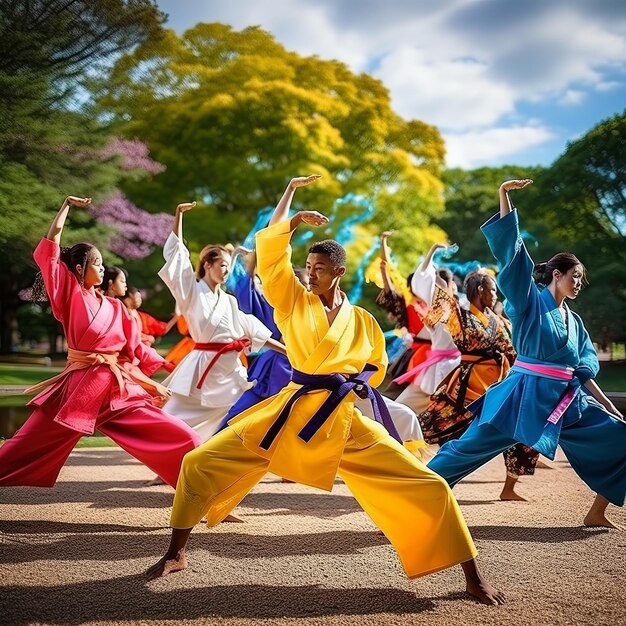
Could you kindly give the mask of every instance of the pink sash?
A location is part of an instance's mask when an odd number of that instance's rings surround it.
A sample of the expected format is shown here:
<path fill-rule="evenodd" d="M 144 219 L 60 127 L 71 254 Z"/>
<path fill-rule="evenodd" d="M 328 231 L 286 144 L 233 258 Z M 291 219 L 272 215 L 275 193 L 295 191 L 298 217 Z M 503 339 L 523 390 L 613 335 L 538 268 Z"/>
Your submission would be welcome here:
<path fill-rule="evenodd" d="M 433 349 L 429 350 L 427 359 L 410 370 L 393 380 L 394 383 L 401 384 L 411 381 L 414 381 L 420 373 L 425 371 L 428 368 L 438 363 L 448 359 L 454 359 L 460 357 L 461 353 L 455 348 L 450 349 Z"/>
<path fill-rule="evenodd" d="M 574 370 L 570 367 L 553 364 L 541 364 L 524 362 L 517 359 L 514 364 L 514 367 L 524 370 L 535 375 L 561 380 L 572 380 Z M 556 425 L 572 402 L 576 393 L 576 388 L 570 385 L 561 399 L 555 408 L 547 419 L 547 421 Z"/>

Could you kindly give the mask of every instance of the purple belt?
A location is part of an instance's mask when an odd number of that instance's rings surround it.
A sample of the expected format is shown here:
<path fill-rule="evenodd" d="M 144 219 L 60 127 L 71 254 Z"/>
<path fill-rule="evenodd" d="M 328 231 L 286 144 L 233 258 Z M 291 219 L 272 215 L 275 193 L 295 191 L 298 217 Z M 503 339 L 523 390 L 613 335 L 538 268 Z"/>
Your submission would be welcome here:
<path fill-rule="evenodd" d="M 379 369 L 373 365 L 366 364 L 361 373 L 349 376 L 339 374 L 317 375 L 309 374 L 293 369 L 292 382 L 303 386 L 291 396 L 259 445 L 263 449 L 268 450 L 285 423 L 296 400 L 305 394 L 322 389 L 332 392 L 297 435 L 304 441 L 308 442 L 352 390 L 362 399 L 369 398 L 373 408 L 375 420 L 384 426 L 393 438 L 402 444 L 402 440 L 396 429 L 382 395 L 368 384 L 367 380 Z"/>

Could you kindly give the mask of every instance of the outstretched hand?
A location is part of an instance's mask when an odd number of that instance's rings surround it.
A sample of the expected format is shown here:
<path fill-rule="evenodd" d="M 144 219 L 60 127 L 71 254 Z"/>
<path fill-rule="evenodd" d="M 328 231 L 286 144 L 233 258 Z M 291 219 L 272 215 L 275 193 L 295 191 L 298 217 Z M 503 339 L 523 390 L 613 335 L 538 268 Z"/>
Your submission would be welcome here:
<path fill-rule="evenodd" d="M 187 212 L 196 206 L 196 202 L 194 201 L 190 203 L 184 203 L 178 204 L 176 210 L 181 213 Z"/>
<path fill-rule="evenodd" d="M 389 238 L 395 231 L 393 230 L 390 230 L 382 232 L 380 236 L 382 240 L 385 240 Z"/>
<path fill-rule="evenodd" d="M 65 201 L 68 206 L 81 208 L 85 208 L 91 204 L 91 197 L 85 197 L 85 198 L 73 196 L 68 196 Z"/>
<path fill-rule="evenodd" d="M 511 190 L 521 189 L 533 183 L 533 179 L 521 179 L 517 180 L 512 180 L 506 181 L 501 184 L 501 189 L 507 192 Z"/>
<path fill-rule="evenodd" d="M 322 214 L 316 211 L 300 211 L 297 215 L 300 221 L 311 226 L 315 226 L 317 227 L 325 225 L 329 222 L 328 218 Z"/>
<path fill-rule="evenodd" d="M 295 189 L 306 186 L 316 181 L 321 178 L 321 175 L 312 175 L 305 177 L 297 177 L 291 179 L 290 184 L 291 189 Z"/>

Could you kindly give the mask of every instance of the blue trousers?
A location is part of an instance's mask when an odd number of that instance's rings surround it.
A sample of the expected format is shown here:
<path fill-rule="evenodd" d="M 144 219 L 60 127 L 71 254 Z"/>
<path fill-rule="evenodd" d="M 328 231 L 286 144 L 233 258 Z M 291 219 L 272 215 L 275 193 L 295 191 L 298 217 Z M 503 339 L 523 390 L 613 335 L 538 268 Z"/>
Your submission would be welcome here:
<path fill-rule="evenodd" d="M 580 418 L 563 424 L 560 435 L 559 444 L 575 472 L 593 490 L 617 506 L 623 506 L 626 498 L 626 425 L 614 417 L 598 404 L 591 401 Z M 428 464 L 429 468 L 444 478 L 452 488 L 462 479 L 517 442 L 488 423 L 480 423 L 476 418 L 461 438 L 444 444 Z"/>

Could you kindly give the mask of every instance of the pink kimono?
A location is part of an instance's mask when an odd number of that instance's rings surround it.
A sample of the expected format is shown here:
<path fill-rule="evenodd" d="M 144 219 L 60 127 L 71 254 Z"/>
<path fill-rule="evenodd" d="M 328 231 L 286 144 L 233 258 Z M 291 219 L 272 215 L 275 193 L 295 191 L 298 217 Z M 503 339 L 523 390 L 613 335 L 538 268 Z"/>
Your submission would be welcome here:
<path fill-rule="evenodd" d="M 153 398 L 136 380 L 143 378 L 148 383 L 147 377 L 163 366 L 164 359 L 155 351 L 141 343 L 138 329 L 121 302 L 115 299 L 97 296 L 93 288 L 85 290 L 60 258 L 60 247 L 44 237 L 35 250 L 34 257 L 41 270 L 54 316 L 62 323 L 70 350 L 67 368 L 62 374 L 49 381 L 44 390 L 28 404 L 37 407 L 22 428 L 0 448 L 0 486 L 53 486 L 64 463 L 74 446 L 83 434 L 91 434 L 97 429 L 158 474 L 164 481 L 175 487 L 183 456 L 200 443 L 198 435 L 189 427 L 153 404 Z"/>

